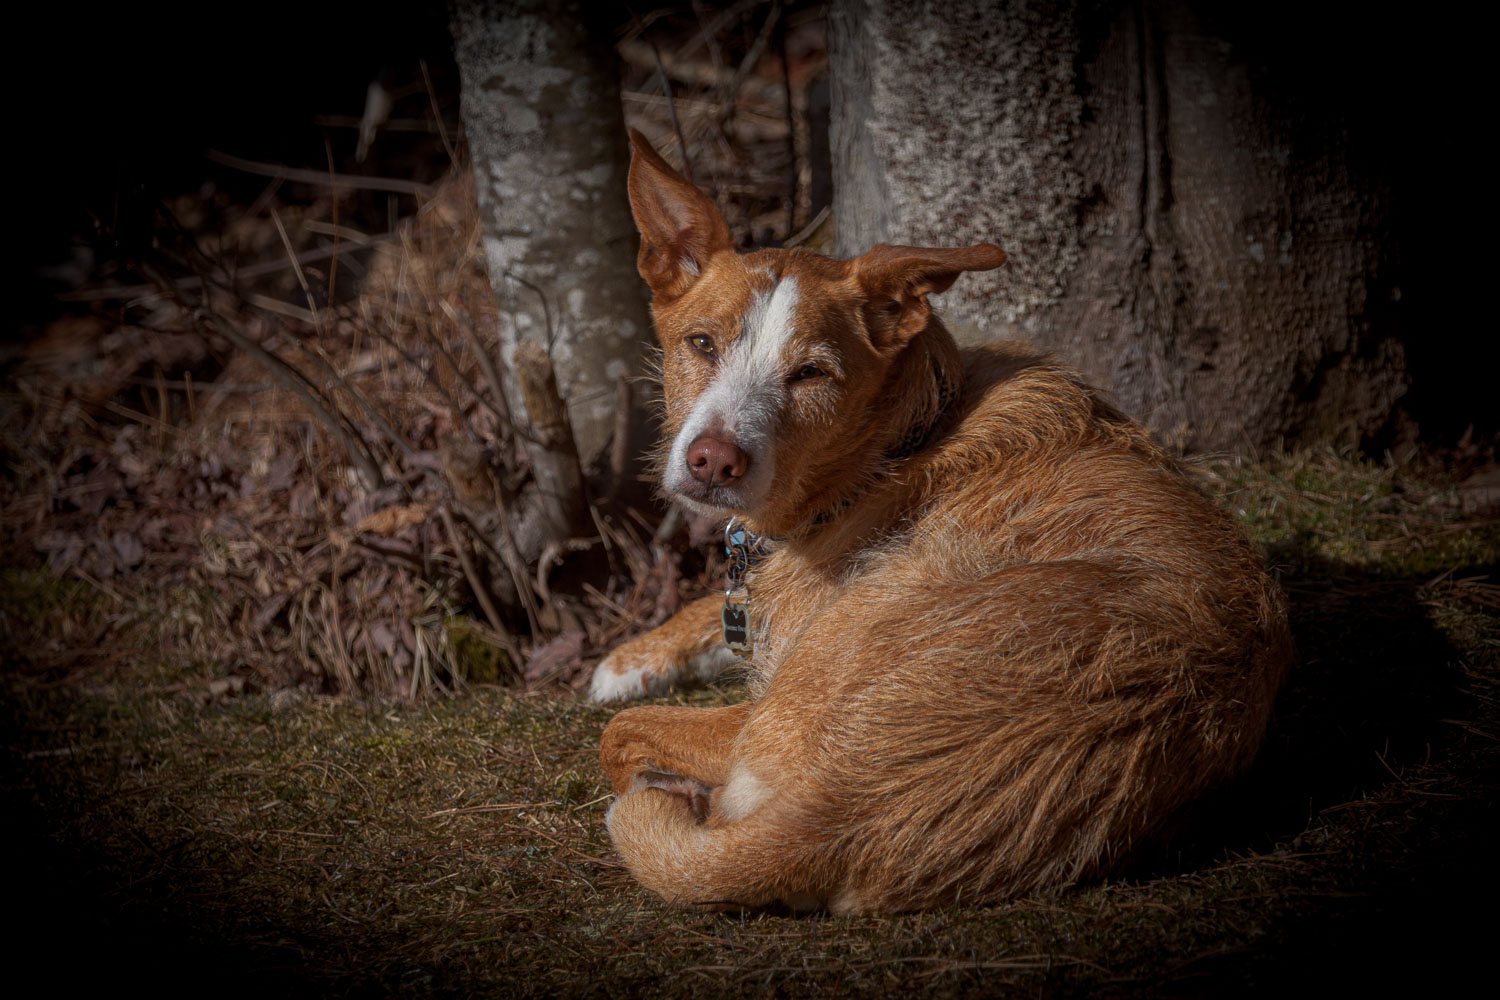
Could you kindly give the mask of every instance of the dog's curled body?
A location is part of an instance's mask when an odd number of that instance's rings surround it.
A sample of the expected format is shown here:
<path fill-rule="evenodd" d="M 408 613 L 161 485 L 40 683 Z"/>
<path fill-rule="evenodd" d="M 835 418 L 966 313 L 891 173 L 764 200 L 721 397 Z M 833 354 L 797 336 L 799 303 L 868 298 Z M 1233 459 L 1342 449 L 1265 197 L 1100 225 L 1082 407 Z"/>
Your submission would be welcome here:
<path fill-rule="evenodd" d="M 1072 372 L 1018 345 L 959 352 L 936 319 L 924 315 L 922 329 L 859 419 L 874 428 L 860 447 L 841 449 L 818 473 L 838 488 L 799 502 L 815 516 L 754 526 L 785 534 L 750 579 L 756 638 L 751 701 L 719 710 L 645 706 L 620 713 L 606 730 L 600 756 L 618 796 L 606 819 L 615 844 L 638 881 L 673 903 L 714 907 L 777 905 L 849 912 L 894 911 L 1000 899 L 1105 873 L 1184 806 L 1247 766 L 1263 736 L 1291 650 L 1283 604 L 1247 539 L 1135 425 L 1103 401 Z M 659 631 L 687 657 L 712 644 L 719 602 L 708 598 Z M 924 445 L 910 455 L 891 451 L 913 413 L 930 423 Z M 956 369 L 965 374 L 941 406 L 922 395 Z"/>

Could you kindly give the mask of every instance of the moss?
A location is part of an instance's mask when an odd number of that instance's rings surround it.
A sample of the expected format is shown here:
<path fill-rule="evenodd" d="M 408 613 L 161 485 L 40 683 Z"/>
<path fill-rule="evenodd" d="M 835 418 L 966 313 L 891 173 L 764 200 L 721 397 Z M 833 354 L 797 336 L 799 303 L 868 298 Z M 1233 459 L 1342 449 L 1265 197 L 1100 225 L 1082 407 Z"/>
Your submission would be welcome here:
<path fill-rule="evenodd" d="M 513 678 L 517 669 L 508 652 L 491 641 L 473 627 L 469 620 L 461 616 L 452 616 L 445 623 L 454 666 L 464 680 L 473 684 L 498 684 Z"/>
<path fill-rule="evenodd" d="M 78 579 L 60 577 L 43 569 L 0 568 L 0 635 L 18 649 L 23 649 L 43 637 L 44 629 L 37 627 L 42 623 L 51 623 L 56 627 L 82 628 L 98 620 L 105 612 L 103 602 L 108 598 L 105 592 Z"/>
<path fill-rule="evenodd" d="M 1225 460 L 1207 461 L 1200 466 L 1209 487 L 1267 552 L 1271 566 L 1285 573 L 1306 574 L 1332 565 L 1391 578 L 1432 574 L 1456 567 L 1479 566 L 1500 562 L 1500 521 L 1475 522 L 1462 516 L 1450 484 L 1369 460 L 1357 454 L 1348 457 L 1324 450 L 1289 453 L 1264 463 Z"/>

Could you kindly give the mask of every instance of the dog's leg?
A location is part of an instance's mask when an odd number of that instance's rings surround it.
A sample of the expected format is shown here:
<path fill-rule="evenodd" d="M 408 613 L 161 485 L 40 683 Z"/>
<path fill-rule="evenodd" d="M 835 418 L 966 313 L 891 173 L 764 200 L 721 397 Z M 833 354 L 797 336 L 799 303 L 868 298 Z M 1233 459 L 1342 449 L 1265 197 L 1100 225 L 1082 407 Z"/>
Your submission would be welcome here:
<path fill-rule="evenodd" d="M 729 754 L 735 738 L 753 708 L 753 703 L 743 703 L 723 708 L 705 709 L 670 706 L 644 706 L 623 711 L 610 722 L 601 739 L 600 756 L 602 767 L 618 796 L 650 785 L 689 799 L 700 819 L 705 812 L 708 794 L 727 780 Z M 701 795 L 702 801 L 694 804 L 693 800 Z"/>
<path fill-rule="evenodd" d="M 819 855 L 820 841 L 793 814 L 775 807 L 760 810 L 741 821 L 725 824 L 699 821 L 683 799 L 651 786 L 618 799 L 605 818 L 613 842 L 629 870 L 642 885 L 672 904 L 715 910 L 782 905 L 801 912 L 830 906 L 837 893 L 821 886 L 841 880 Z"/>
<path fill-rule="evenodd" d="M 597 667 L 590 687 L 589 700 L 596 702 L 634 699 L 665 692 L 674 685 L 687 681 L 708 682 L 738 659 L 722 644 L 721 627 L 722 597 L 706 597 L 689 604 L 661 626 L 616 648 Z"/>
<path fill-rule="evenodd" d="M 673 903 L 713 909 L 783 903 L 799 910 L 826 906 L 830 893 L 809 888 L 825 882 L 811 860 L 820 842 L 808 836 L 785 799 L 774 797 L 741 816 L 743 806 L 729 803 L 736 781 L 751 770 L 735 757 L 741 731 L 758 705 L 754 702 L 715 709 L 645 706 L 624 711 L 611 722 L 601 741 L 601 761 L 618 796 L 604 818 L 615 846 L 638 881 Z"/>

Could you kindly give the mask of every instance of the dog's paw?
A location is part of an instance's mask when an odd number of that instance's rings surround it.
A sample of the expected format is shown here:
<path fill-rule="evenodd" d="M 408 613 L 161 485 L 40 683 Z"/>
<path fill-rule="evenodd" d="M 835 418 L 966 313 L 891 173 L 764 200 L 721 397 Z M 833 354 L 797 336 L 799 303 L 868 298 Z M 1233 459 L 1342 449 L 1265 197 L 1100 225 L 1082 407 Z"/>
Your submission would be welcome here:
<path fill-rule="evenodd" d="M 663 694 L 677 684 L 687 682 L 707 683 L 717 678 L 722 671 L 739 662 L 736 656 L 720 643 L 686 656 L 673 656 L 649 635 L 625 644 L 608 654 L 597 666 L 591 682 L 588 699 L 595 703 L 636 699 Z"/>
<path fill-rule="evenodd" d="M 631 644 L 626 644 L 613 651 L 598 664 L 592 679 L 588 697 L 591 702 L 597 703 L 638 699 L 645 697 L 651 692 L 651 685 L 664 671 L 660 659 L 632 655 Z"/>

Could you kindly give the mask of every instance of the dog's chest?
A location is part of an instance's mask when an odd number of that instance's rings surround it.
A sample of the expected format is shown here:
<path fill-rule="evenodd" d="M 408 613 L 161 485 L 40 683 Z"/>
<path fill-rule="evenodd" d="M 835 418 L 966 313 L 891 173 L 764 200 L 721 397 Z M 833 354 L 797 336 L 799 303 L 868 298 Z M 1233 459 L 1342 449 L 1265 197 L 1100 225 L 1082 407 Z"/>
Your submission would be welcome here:
<path fill-rule="evenodd" d="M 751 623 L 755 638 L 755 651 L 750 668 L 752 687 L 762 691 L 770 681 L 780 664 L 819 613 L 845 588 L 850 568 L 858 562 L 852 555 L 834 559 L 815 559 L 794 550 L 777 549 L 750 576 L 750 605 Z"/>

